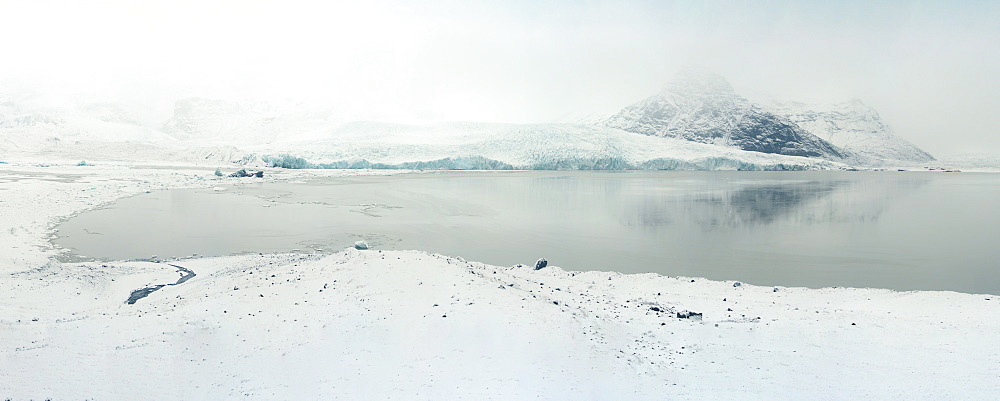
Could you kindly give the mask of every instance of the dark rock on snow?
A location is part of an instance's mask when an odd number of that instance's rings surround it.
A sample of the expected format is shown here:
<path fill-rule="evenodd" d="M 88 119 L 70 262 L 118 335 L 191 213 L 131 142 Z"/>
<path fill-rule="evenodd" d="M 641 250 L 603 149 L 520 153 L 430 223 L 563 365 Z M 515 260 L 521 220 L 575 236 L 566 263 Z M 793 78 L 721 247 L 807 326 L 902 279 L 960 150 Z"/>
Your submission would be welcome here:
<path fill-rule="evenodd" d="M 245 169 L 241 169 L 231 174 L 230 173 L 230 177 L 238 177 L 236 178 L 248 177 L 263 178 L 265 172 L 261 171 L 253 172 L 248 173 Z"/>

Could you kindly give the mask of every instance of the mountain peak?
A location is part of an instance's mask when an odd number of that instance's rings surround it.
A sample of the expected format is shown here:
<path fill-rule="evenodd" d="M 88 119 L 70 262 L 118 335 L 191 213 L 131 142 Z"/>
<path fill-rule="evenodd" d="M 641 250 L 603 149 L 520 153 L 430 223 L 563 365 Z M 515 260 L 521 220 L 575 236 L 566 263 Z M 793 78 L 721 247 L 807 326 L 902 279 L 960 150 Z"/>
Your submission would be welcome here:
<path fill-rule="evenodd" d="M 725 78 L 705 68 L 697 67 L 687 67 L 678 71 L 664 88 L 664 92 L 683 94 L 735 94 L 735 90 Z"/>
<path fill-rule="evenodd" d="M 789 121 L 765 110 L 736 93 L 732 86 L 721 76 L 703 68 L 685 68 L 676 74 L 671 83 L 667 85 L 661 93 L 624 108 L 604 122 L 606 126 L 644 135 L 676 138 L 696 142 L 732 147 L 744 150 L 798 156 L 827 158 L 831 160 L 842 160 L 845 156 L 839 149 Z"/>

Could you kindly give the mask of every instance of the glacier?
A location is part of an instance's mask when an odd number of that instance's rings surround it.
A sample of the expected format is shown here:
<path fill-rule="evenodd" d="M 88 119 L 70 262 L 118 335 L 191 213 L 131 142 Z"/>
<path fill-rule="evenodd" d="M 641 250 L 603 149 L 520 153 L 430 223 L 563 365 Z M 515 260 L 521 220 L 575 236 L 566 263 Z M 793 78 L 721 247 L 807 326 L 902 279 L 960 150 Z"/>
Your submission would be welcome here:
<path fill-rule="evenodd" d="M 661 169 L 678 170 L 791 170 L 844 168 L 843 164 L 820 159 L 753 152 L 669 138 L 657 138 L 601 126 L 573 124 L 440 123 L 415 125 L 367 122 L 351 122 L 320 133 L 315 138 L 274 142 L 262 147 L 247 147 L 248 151 L 261 153 L 263 160 L 273 166 L 287 165 L 338 168 L 405 168 L 488 169 L 585 170 Z"/>

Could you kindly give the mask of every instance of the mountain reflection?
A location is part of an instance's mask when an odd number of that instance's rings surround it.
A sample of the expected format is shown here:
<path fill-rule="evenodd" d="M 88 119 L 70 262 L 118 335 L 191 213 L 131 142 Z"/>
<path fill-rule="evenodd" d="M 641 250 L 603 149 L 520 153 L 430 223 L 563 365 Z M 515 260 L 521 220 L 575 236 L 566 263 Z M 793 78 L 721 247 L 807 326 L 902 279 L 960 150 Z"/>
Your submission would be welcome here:
<path fill-rule="evenodd" d="M 725 186 L 697 191 L 664 191 L 660 193 L 644 193 L 624 208 L 620 221 L 622 225 L 651 227 L 678 225 L 691 225 L 708 231 L 716 227 L 747 227 L 777 224 L 875 223 L 894 200 L 926 184 L 928 179 L 892 179 L 860 177 L 855 179 L 730 183 Z"/>

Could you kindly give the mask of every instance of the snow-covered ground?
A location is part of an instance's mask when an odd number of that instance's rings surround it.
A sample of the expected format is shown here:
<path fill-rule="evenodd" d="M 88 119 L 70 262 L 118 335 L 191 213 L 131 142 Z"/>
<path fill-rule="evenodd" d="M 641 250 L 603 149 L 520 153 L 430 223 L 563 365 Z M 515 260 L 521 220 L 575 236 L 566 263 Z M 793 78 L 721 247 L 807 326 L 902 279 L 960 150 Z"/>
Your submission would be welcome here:
<path fill-rule="evenodd" d="M 214 178 L 213 167 L 168 167 L 99 163 L 92 165 L 15 163 L 0 164 L 0 399 L 129 399 L 495 399 L 596 400 L 619 399 L 996 399 L 1000 386 L 1000 296 L 837 288 L 820 289 L 776 288 L 690 278 L 570 271 L 552 266 L 536 271 L 526 266 L 494 266 L 418 251 L 345 250 L 331 254 L 259 254 L 155 262 L 61 263 L 46 239 L 58 219 L 134 194 L 176 187 L 237 187 L 250 179 Z M 125 302 L 134 289 L 177 282 L 178 270 L 173 263 L 197 274 L 182 284 L 164 287 L 131 305 Z M 365 171 L 268 171 L 265 180 L 303 180 L 318 175 L 359 174 Z M 701 320 L 676 317 L 685 310 L 703 313 Z"/>

